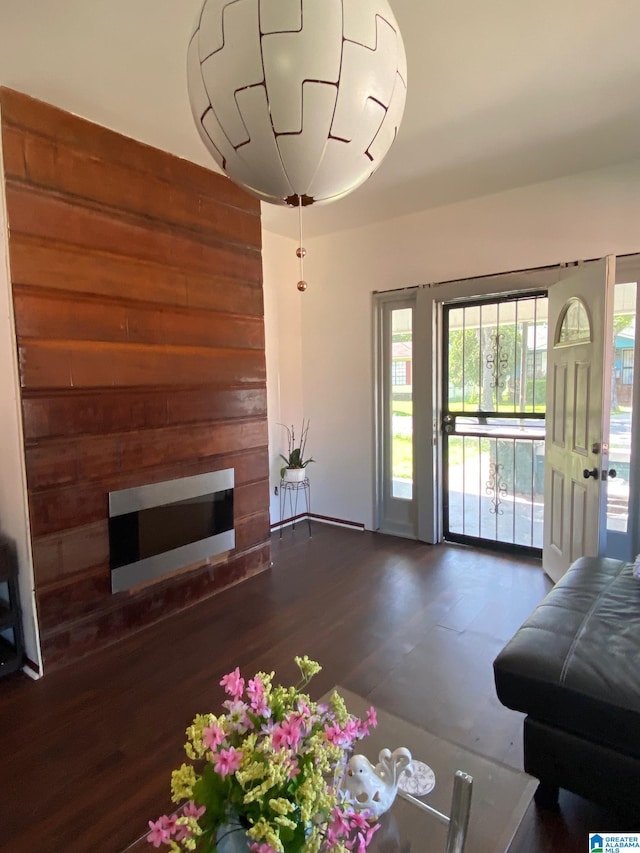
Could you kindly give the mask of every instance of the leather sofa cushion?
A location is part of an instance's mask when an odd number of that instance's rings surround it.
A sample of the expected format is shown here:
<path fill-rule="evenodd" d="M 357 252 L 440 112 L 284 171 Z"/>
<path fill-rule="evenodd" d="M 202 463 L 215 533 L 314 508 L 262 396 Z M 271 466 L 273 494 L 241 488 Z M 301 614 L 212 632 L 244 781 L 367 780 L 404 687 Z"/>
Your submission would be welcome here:
<path fill-rule="evenodd" d="M 552 589 L 494 661 L 494 674 L 498 699 L 509 708 L 527 713 L 534 718 L 619 750 L 627 754 L 640 757 L 640 580 L 633 577 L 633 565 L 612 559 L 583 557 L 576 561 L 556 586 Z"/>

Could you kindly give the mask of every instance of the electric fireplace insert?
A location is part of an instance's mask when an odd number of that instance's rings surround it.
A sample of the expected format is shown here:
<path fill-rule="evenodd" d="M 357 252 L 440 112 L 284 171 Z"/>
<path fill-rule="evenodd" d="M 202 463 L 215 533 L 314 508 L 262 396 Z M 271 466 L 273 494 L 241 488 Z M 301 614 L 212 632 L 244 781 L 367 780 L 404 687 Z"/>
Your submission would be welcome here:
<path fill-rule="evenodd" d="M 183 567 L 233 549 L 235 544 L 233 502 L 234 468 L 126 489 L 109 493 L 109 543 L 112 593 L 116 593 L 155 579 Z"/>

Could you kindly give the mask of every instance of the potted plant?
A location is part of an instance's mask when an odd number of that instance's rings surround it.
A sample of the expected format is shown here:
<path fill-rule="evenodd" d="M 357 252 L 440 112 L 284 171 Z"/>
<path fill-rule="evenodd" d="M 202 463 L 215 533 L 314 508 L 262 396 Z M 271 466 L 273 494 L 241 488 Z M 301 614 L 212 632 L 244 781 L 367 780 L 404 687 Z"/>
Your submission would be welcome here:
<path fill-rule="evenodd" d="M 311 458 L 307 459 L 304 458 L 309 427 L 309 420 L 303 419 L 299 443 L 296 445 L 296 438 L 294 426 L 289 427 L 281 423 L 287 432 L 288 444 L 288 452 L 286 456 L 281 453 L 280 455 L 286 464 L 280 470 L 281 479 L 291 482 L 300 482 L 305 478 L 306 474 L 305 470 L 307 465 L 315 461 Z"/>

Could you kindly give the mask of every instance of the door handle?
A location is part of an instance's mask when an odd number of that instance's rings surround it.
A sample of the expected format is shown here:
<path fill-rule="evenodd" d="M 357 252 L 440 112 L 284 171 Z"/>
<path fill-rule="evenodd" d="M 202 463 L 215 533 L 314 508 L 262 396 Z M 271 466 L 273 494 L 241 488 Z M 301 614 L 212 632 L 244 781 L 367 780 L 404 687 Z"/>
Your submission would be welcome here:
<path fill-rule="evenodd" d="M 609 479 L 615 479 L 617 475 L 617 470 L 612 468 L 608 470 L 603 469 L 600 475 L 602 482 L 606 482 L 608 478 Z M 586 477 L 586 472 L 585 475 Z"/>
<path fill-rule="evenodd" d="M 598 469 L 594 467 L 594 468 L 590 470 L 585 468 L 583 471 L 583 476 L 585 479 L 589 479 L 591 477 L 595 479 L 599 478 L 598 477 Z"/>

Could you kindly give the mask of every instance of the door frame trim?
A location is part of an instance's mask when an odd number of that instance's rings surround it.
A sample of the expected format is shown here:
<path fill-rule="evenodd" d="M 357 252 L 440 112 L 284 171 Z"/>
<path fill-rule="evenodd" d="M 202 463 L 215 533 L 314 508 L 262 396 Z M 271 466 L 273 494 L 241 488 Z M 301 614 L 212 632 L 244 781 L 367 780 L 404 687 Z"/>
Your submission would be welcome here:
<path fill-rule="evenodd" d="M 440 385 L 440 416 L 438 424 L 442 478 L 442 496 L 438 505 L 442 522 L 442 535 L 448 541 L 512 553 L 525 554 L 541 557 L 543 549 L 532 544 L 524 544 L 497 539 L 487 538 L 479 534 L 475 535 L 450 531 L 450 515 L 445 509 L 448 505 L 449 478 L 446 466 L 446 454 L 447 440 L 443 428 L 444 418 L 451 418 L 482 415 L 488 418 L 524 419 L 544 421 L 545 416 L 534 411 L 526 412 L 519 410 L 510 412 L 501 412 L 497 409 L 489 410 L 473 410 L 465 409 L 452 411 L 446 403 L 448 380 L 448 339 L 450 328 L 448 320 L 448 313 L 451 309 L 497 306 L 498 317 L 500 307 L 509 303 L 537 299 L 548 299 L 547 290 L 538 289 L 476 297 L 469 297 L 464 300 L 444 301 L 440 303 L 440 312 L 442 332 L 442 341 L 439 352 L 441 366 Z M 486 432 L 481 435 L 492 441 L 501 438 L 497 433 L 490 437 L 491 430 L 488 426 Z M 455 435 L 464 435 L 464 431 Z"/>
<path fill-rule="evenodd" d="M 413 332 L 416 321 L 416 295 L 419 287 L 413 287 L 373 294 L 373 321 L 374 429 L 374 529 L 386 533 L 412 539 L 416 539 L 416 508 L 418 504 L 415 483 L 416 462 L 414 457 L 414 474 L 412 499 L 406 503 L 411 504 L 410 513 L 411 520 L 407 524 L 390 522 L 385 516 L 386 458 L 388 438 L 386 430 L 387 422 L 385 407 L 388 396 L 385 375 L 387 348 L 385 342 L 385 318 L 390 310 L 397 308 L 410 308 L 413 312 Z M 415 433 L 415 395 L 414 397 L 414 435 Z M 415 349 L 411 359 L 415 364 Z M 412 381 L 414 396 L 416 382 Z"/>

